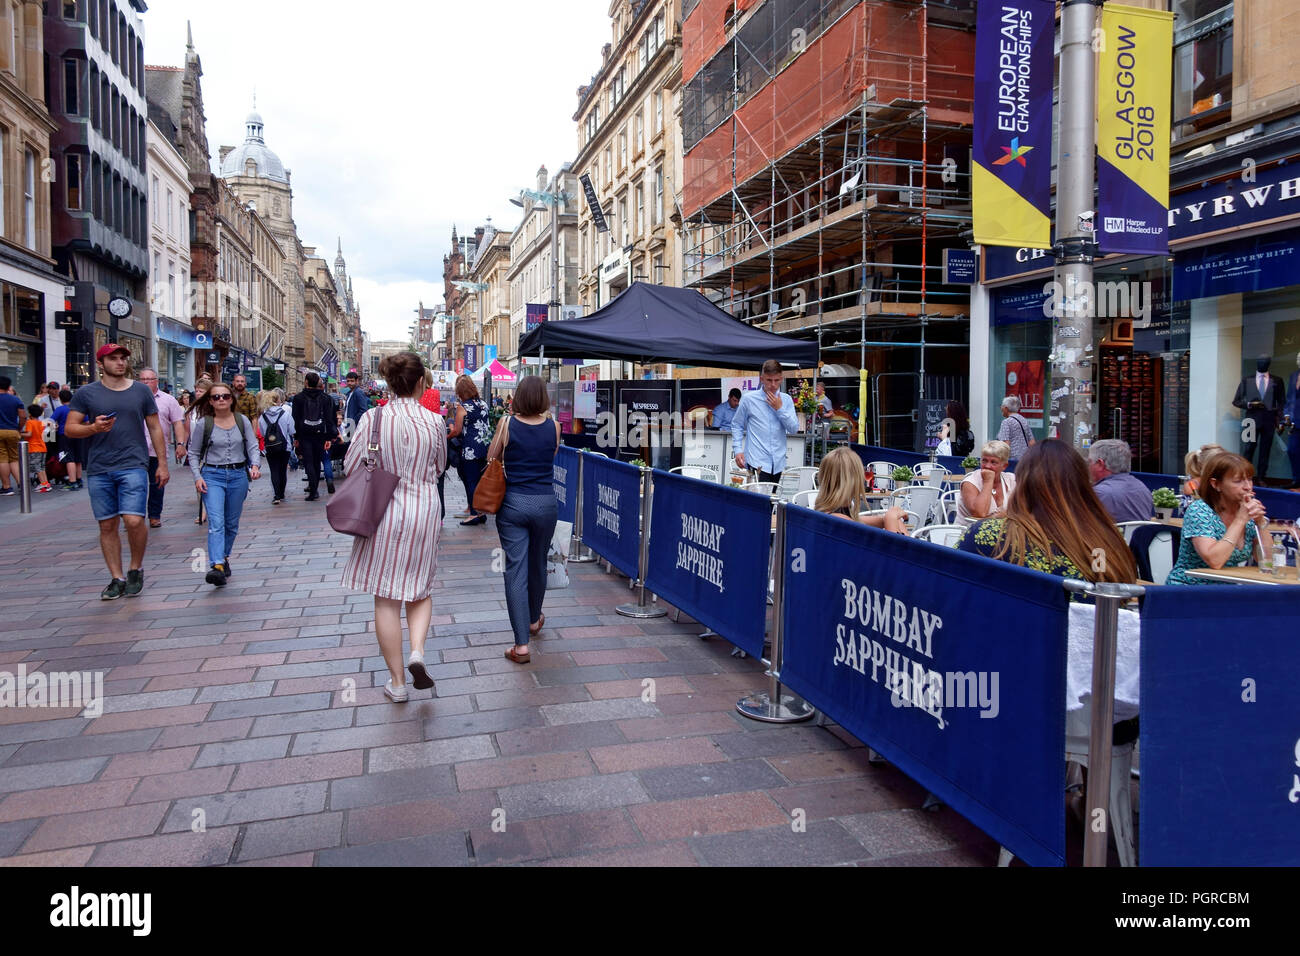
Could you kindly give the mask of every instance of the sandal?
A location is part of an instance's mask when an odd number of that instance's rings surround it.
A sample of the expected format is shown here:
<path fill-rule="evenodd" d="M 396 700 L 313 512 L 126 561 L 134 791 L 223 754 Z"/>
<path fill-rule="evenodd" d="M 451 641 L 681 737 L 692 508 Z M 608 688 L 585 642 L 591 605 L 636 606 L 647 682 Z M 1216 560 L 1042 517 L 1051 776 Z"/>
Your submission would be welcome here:
<path fill-rule="evenodd" d="M 202 516 L 195 518 L 195 524 L 199 525 L 205 524 L 206 518 Z"/>
<path fill-rule="evenodd" d="M 162 528 L 162 523 L 160 519 L 150 519 L 150 528 Z"/>
<path fill-rule="evenodd" d="M 504 657 L 513 662 L 519 664 L 526 664 L 530 662 L 530 654 L 517 654 L 513 646 L 504 652 Z"/>
<path fill-rule="evenodd" d="M 539 615 L 539 620 L 534 624 L 530 624 L 529 629 L 530 635 L 534 635 L 538 634 L 544 625 L 545 621 L 545 615 L 543 613 Z"/>

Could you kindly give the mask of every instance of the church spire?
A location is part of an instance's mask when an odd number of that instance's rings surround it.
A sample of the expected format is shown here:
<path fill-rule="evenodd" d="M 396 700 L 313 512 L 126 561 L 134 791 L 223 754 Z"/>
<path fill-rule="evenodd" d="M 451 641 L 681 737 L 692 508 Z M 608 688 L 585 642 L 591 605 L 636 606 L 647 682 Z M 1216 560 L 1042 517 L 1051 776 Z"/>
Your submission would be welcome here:
<path fill-rule="evenodd" d="M 193 52 L 194 48 L 191 23 L 187 19 L 187 52 Z"/>

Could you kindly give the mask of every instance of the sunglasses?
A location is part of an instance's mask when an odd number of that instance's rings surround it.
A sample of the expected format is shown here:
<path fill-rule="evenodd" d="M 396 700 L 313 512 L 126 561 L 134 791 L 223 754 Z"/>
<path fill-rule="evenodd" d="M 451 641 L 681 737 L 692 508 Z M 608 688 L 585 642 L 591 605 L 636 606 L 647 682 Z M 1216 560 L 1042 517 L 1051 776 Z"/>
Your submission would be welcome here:
<path fill-rule="evenodd" d="M 212 394 L 208 397 L 213 401 L 220 400 L 233 400 L 233 395 L 229 393 L 221 393 L 219 394 Z"/>

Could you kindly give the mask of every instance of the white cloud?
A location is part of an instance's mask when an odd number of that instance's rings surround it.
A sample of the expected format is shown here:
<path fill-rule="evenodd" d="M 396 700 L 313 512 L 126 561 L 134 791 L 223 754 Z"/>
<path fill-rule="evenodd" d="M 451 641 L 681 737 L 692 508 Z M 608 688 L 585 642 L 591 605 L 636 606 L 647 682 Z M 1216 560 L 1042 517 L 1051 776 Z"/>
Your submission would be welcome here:
<path fill-rule="evenodd" d="M 539 164 L 554 171 L 577 150 L 576 91 L 600 66 L 600 47 L 611 39 L 608 0 L 569 0 L 556 6 L 521 0 L 471 4 L 435 2 L 363 7 L 334 0 L 300 3 L 235 0 L 183 7 L 174 0 L 156 0 L 143 17 L 147 64 L 182 66 L 188 17 L 202 65 L 207 134 L 214 162 L 220 145 L 239 145 L 255 91 L 268 145 L 292 172 L 295 221 L 304 244 L 317 246 L 331 260 L 339 236 L 362 308 L 362 326 L 376 339 L 404 338 L 420 297 L 427 308 L 442 302 L 442 263 L 453 223 L 466 233 L 490 217 L 498 228 L 514 229 L 521 215 L 507 198 L 532 183 Z"/>

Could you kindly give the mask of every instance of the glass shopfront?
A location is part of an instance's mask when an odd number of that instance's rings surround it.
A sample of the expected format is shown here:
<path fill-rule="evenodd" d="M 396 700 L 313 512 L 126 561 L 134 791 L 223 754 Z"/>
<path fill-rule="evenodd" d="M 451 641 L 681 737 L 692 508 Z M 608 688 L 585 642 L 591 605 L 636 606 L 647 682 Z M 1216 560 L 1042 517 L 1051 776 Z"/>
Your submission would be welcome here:
<path fill-rule="evenodd" d="M 42 358 L 43 328 L 43 296 L 39 293 L 8 282 L 0 282 L 0 375 L 10 378 L 17 393 L 26 402 L 33 402 L 44 384 L 44 371 Z"/>

